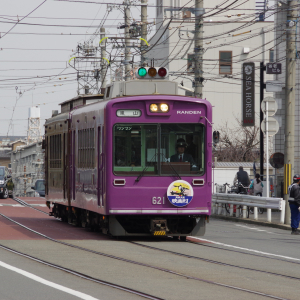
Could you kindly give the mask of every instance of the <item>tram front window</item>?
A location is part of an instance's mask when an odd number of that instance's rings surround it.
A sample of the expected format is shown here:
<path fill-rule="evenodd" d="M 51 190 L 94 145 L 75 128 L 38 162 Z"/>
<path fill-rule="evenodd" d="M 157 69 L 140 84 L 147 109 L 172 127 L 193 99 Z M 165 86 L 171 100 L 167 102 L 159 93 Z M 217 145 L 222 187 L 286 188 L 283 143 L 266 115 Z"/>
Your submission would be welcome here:
<path fill-rule="evenodd" d="M 173 176 L 177 174 L 182 175 L 204 175 L 205 156 L 204 140 L 205 127 L 201 124 L 163 124 L 116 124 L 114 127 L 114 163 L 113 170 L 115 175 L 130 175 L 135 176 L 142 172 L 147 176 Z"/>

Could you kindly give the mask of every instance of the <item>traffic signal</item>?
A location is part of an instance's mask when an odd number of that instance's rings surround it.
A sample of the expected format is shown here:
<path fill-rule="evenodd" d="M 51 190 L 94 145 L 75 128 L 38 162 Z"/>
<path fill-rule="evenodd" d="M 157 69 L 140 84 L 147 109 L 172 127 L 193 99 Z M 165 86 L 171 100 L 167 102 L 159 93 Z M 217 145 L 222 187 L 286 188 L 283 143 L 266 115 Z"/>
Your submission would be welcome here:
<path fill-rule="evenodd" d="M 214 144 L 219 143 L 219 131 L 214 131 L 213 134 L 213 142 Z"/>
<path fill-rule="evenodd" d="M 163 79 L 167 77 L 169 73 L 167 69 L 163 67 L 140 67 L 140 68 L 136 70 L 136 78 L 139 79 Z"/>

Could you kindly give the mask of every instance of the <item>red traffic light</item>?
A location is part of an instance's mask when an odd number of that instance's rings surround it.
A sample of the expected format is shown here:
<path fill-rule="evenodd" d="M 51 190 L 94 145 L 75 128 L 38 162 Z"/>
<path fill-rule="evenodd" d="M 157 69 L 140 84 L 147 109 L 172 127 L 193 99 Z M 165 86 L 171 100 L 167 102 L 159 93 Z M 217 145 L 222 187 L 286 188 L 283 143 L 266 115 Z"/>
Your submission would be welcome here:
<path fill-rule="evenodd" d="M 167 71 L 166 68 L 162 67 L 163 68 L 159 68 L 158 73 L 159 76 L 161 77 L 165 77 L 167 75 Z"/>

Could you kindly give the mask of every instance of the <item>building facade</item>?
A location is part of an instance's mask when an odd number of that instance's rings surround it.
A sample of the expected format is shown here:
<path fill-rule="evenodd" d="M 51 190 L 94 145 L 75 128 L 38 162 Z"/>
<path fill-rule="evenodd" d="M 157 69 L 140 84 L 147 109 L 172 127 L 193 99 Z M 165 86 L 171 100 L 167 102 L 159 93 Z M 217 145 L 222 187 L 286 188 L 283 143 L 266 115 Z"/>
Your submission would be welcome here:
<path fill-rule="evenodd" d="M 203 97 L 210 101 L 214 107 L 213 112 L 213 120 L 215 131 L 221 128 L 226 124 L 233 127 L 237 126 L 237 122 L 241 121 L 242 97 L 241 83 L 242 63 L 247 62 L 254 62 L 255 66 L 255 125 L 259 126 L 260 99 L 259 86 L 259 70 L 260 62 L 272 62 L 274 50 L 274 22 L 261 17 L 256 9 L 257 1 L 243 1 L 237 5 L 232 5 L 225 9 L 228 3 L 223 4 L 224 1 L 216 0 L 211 5 L 209 1 L 203 1 L 205 9 L 204 19 L 203 40 L 204 53 L 203 66 Z M 169 80 L 175 80 L 187 90 L 193 90 L 194 70 L 194 41 L 195 19 L 193 13 L 182 8 L 194 7 L 194 1 L 182 0 L 157 0 L 156 32 L 150 40 L 150 44 L 156 46 L 147 53 L 147 61 L 154 59 L 155 65 L 168 67 L 170 74 Z M 273 75 L 265 76 L 265 80 L 273 80 Z M 272 96 L 272 93 L 265 93 L 265 96 Z M 183 95 L 187 92 L 181 89 Z"/>
<path fill-rule="evenodd" d="M 11 163 L 12 177 L 14 184 L 14 196 L 27 196 L 31 197 L 35 195 L 35 191 L 31 189 L 37 179 L 44 179 L 44 151 L 42 148 L 42 141 L 40 141 L 26 145 L 18 146 L 15 150 L 11 151 Z"/>

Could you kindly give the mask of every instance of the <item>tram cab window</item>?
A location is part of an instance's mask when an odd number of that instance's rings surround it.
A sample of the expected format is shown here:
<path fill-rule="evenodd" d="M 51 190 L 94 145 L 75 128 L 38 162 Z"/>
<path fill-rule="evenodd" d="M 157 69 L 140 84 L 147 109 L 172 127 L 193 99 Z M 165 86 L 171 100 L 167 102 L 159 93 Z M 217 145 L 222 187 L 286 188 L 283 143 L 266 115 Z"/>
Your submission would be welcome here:
<path fill-rule="evenodd" d="M 130 175 L 134 176 L 143 172 L 147 176 L 174 176 L 174 174 L 184 175 L 188 176 L 203 175 L 205 171 L 205 127 L 201 124 L 116 124 L 113 131 L 114 137 L 114 157 L 113 170 L 115 175 Z M 179 161 L 179 150 L 185 152 Z M 180 142 L 184 149 L 178 149 Z"/>

